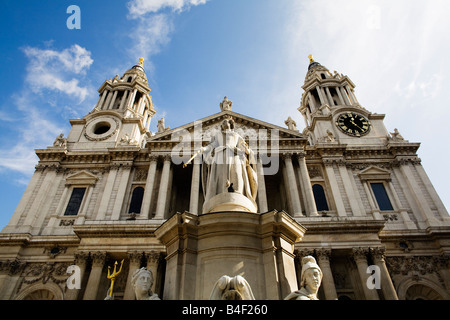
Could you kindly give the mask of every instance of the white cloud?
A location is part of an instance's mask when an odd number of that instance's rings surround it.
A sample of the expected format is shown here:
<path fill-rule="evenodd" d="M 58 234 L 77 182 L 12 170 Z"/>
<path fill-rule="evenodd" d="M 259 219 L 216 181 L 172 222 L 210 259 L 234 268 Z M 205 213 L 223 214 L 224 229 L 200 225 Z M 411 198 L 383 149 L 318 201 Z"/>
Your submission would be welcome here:
<path fill-rule="evenodd" d="M 34 148 L 44 148 L 51 144 L 54 140 L 63 130 L 57 120 L 59 115 L 68 111 L 66 107 L 61 107 L 70 100 L 64 98 L 77 98 L 81 104 L 92 90 L 87 86 L 79 85 L 93 61 L 90 52 L 78 45 L 74 45 L 69 48 L 60 51 L 49 49 L 43 49 L 31 47 L 24 47 L 23 51 L 29 60 L 26 69 L 27 73 L 25 79 L 24 89 L 12 95 L 8 108 L 12 111 L 7 119 L 11 129 L 8 134 L 15 139 L 2 137 L 4 142 L 0 151 L 0 171 L 14 171 L 26 175 L 31 175 L 38 160 L 34 152 Z M 50 92 L 66 94 L 66 97 L 51 95 Z M 0 115 L 6 112 L 1 110 Z"/>
<path fill-rule="evenodd" d="M 85 49 L 75 44 L 69 48 L 59 51 L 48 49 L 42 49 L 31 47 L 26 47 L 22 50 L 29 59 L 29 63 L 27 67 L 27 72 L 26 81 L 30 86 L 34 93 L 41 93 L 44 89 L 63 93 L 71 97 L 77 98 L 81 102 L 85 100 L 89 93 L 89 88 L 81 85 L 79 79 L 69 76 L 73 74 L 78 77 L 83 76 L 93 62 L 91 58 L 91 53 Z"/>
<path fill-rule="evenodd" d="M 160 52 L 161 48 L 170 41 L 170 34 L 173 30 L 173 23 L 170 17 L 165 14 L 155 14 L 148 17 L 138 19 L 140 20 L 135 31 L 129 36 L 133 39 L 134 45 L 132 50 L 133 54 L 146 59 L 151 58 L 149 57 Z"/>
<path fill-rule="evenodd" d="M 129 14 L 134 18 L 142 16 L 148 13 L 154 13 L 158 12 L 163 9 L 167 8 L 171 8 L 174 12 L 180 12 L 190 8 L 192 6 L 196 6 L 201 4 L 205 4 L 208 0 L 131 0 L 127 5 L 129 10 Z"/>
<path fill-rule="evenodd" d="M 57 125 L 54 121 L 49 119 L 44 109 L 37 107 L 33 98 L 30 93 L 24 93 L 13 95 L 13 103 L 19 111 L 21 115 L 20 119 L 10 121 L 17 122 L 16 131 L 14 135 L 18 138 L 10 140 L 10 143 L 6 143 L 0 151 L 0 170 L 9 170 L 16 171 L 22 174 L 31 175 L 34 171 L 34 167 L 37 162 L 37 157 L 34 152 L 35 147 L 44 148 L 52 143 L 58 134 L 62 133 L 62 128 Z"/>
<path fill-rule="evenodd" d="M 137 20 L 137 24 L 136 29 L 131 32 L 131 37 L 134 43 L 130 52 L 135 60 L 137 55 L 147 60 L 152 56 L 160 52 L 161 48 L 170 42 L 170 35 L 174 30 L 173 15 L 169 12 L 161 12 L 165 9 L 171 9 L 171 12 L 180 13 L 187 10 L 192 6 L 205 4 L 208 0 L 133 0 L 127 3 L 129 19 Z"/>

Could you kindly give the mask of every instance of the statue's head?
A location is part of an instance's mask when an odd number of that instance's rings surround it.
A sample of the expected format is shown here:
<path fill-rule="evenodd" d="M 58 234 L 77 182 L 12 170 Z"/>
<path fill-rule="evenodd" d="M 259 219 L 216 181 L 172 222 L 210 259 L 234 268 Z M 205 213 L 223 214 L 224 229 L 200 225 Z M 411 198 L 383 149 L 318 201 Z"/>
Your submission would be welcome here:
<path fill-rule="evenodd" d="M 307 256 L 302 259 L 302 264 L 301 281 L 300 286 L 303 287 L 308 286 L 316 291 L 320 286 L 323 275 L 320 268 L 317 264 L 315 258 L 311 256 Z"/>
<path fill-rule="evenodd" d="M 233 130 L 235 126 L 234 120 L 232 119 L 227 119 L 223 120 L 223 121 L 221 125 L 222 130 L 226 130 L 229 129 Z"/>
<path fill-rule="evenodd" d="M 143 292 L 145 291 L 150 292 L 151 288 L 153 284 L 153 273 L 145 268 L 140 268 L 142 269 L 137 269 L 133 275 L 131 281 L 133 288 L 137 289 Z"/>

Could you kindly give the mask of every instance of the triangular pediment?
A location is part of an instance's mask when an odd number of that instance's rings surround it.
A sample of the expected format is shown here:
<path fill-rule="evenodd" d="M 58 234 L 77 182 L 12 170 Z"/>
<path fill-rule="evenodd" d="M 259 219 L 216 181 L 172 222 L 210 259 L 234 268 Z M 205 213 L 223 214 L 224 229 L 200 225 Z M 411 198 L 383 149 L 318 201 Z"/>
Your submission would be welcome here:
<path fill-rule="evenodd" d="M 295 139 L 306 140 L 306 138 L 298 131 L 285 128 L 230 111 L 222 111 L 222 112 L 209 116 L 176 128 L 157 133 L 155 135 L 148 139 L 148 142 L 165 141 L 170 141 L 174 139 L 174 136 L 179 137 L 181 132 L 188 132 L 195 136 L 195 140 L 199 140 L 200 136 L 203 141 L 208 141 L 215 132 L 220 130 L 220 126 L 223 120 L 231 118 L 235 121 L 235 131 L 245 138 L 264 137 L 264 131 L 269 135 L 276 131 L 280 138 L 285 139 Z"/>
<path fill-rule="evenodd" d="M 85 170 L 83 170 L 69 175 L 66 179 L 66 184 L 71 185 L 88 185 L 95 184 L 98 179 L 99 178 L 95 175 Z"/>
<path fill-rule="evenodd" d="M 360 171 L 358 175 L 364 180 L 389 180 L 390 178 L 391 172 L 388 170 L 379 167 L 373 166 L 371 166 L 367 168 Z"/>

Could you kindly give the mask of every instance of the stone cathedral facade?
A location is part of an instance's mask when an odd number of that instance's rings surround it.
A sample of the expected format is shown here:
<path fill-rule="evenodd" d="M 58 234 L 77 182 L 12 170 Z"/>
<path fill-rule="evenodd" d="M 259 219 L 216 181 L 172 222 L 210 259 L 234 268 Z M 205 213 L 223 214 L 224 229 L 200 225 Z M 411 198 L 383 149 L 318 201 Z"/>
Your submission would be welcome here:
<path fill-rule="evenodd" d="M 417 153 L 420 144 L 408 141 L 398 130 L 388 131 L 383 122 L 385 115 L 376 113 L 359 104 L 354 92 L 355 84 L 346 76 L 330 70 L 310 58 L 299 111 L 305 122 L 305 128 L 301 133 L 290 116 L 286 121 L 286 127 L 281 127 L 234 112 L 232 102 L 225 97 L 215 114 L 173 129 L 167 127 L 159 118 L 158 133 L 149 132 L 150 121 L 156 115 L 142 61 L 123 74 L 106 81 L 100 86 L 98 103 L 92 111 L 81 119 L 70 120 L 72 127 L 67 137 L 59 136 L 51 146 L 35 151 L 39 158 L 35 172 L 9 223 L 0 234 L 0 299 L 27 300 L 32 299 L 103 300 L 109 289 L 108 268 L 123 260 L 123 268 L 114 285 L 114 300 L 136 299 L 130 280 L 135 270 L 144 267 L 152 271 L 154 278 L 153 291 L 163 299 L 208 299 L 215 282 L 221 275 L 242 276 L 248 281 L 256 299 L 282 299 L 298 288 L 301 269 L 299 264 L 303 256 L 314 255 L 323 273 L 318 299 L 390 300 L 395 299 L 450 299 L 450 217 L 423 168 Z M 249 211 L 244 203 L 239 210 L 206 206 L 201 157 L 197 157 L 188 166 L 184 165 L 198 149 L 206 145 L 225 119 L 233 120 L 234 128 L 256 154 L 257 193 Z M 74 265 L 80 268 L 80 288 L 67 288 L 68 268 Z M 378 266 L 380 284 L 376 289 L 368 285 L 370 266 Z"/>

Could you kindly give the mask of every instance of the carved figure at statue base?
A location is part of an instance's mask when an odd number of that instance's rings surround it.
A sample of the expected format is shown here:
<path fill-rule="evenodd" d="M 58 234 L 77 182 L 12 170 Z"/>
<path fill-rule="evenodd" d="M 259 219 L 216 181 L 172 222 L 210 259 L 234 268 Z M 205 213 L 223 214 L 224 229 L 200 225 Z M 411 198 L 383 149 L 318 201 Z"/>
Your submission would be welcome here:
<path fill-rule="evenodd" d="M 135 291 L 136 300 L 160 300 L 157 294 L 153 293 L 151 289 L 154 281 L 152 272 L 144 268 L 140 268 L 142 269 L 137 269 L 133 275 L 131 280 L 131 284 Z"/>
<path fill-rule="evenodd" d="M 301 275 L 300 290 L 295 291 L 289 294 L 284 300 L 318 300 L 317 295 L 322 279 L 323 275 L 321 269 L 317 264 L 315 258 L 311 256 L 307 256 L 302 259 L 302 268 Z"/>
<path fill-rule="evenodd" d="M 217 281 L 214 287 L 210 296 L 210 300 L 255 300 L 250 286 L 246 280 L 241 276 L 230 277 L 226 275 L 224 275 Z"/>

